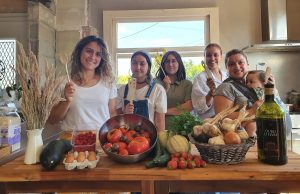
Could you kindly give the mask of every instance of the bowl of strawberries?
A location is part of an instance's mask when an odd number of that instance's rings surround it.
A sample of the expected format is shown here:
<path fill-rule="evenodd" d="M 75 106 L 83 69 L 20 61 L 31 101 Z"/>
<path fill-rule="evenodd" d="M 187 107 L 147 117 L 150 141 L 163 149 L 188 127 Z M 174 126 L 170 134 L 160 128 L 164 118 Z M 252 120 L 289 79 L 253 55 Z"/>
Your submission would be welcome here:
<path fill-rule="evenodd" d="M 111 118 L 104 123 L 100 129 L 99 134 L 99 138 L 100 144 L 105 153 L 113 160 L 118 162 L 125 163 L 134 163 L 139 161 L 145 158 L 153 149 L 157 141 L 157 132 L 156 128 L 152 122 L 144 117 L 139 115 L 133 114 L 121 114 L 123 115 L 118 115 Z"/>
<path fill-rule="evenodd" d="M 74 131 L 73 130 L 71 143 L 73 147 L 73 150 L 79 152 L 91 151 L 95 151 L 96 149 L 96 130 L 80 130 L 78 131 Z"/>

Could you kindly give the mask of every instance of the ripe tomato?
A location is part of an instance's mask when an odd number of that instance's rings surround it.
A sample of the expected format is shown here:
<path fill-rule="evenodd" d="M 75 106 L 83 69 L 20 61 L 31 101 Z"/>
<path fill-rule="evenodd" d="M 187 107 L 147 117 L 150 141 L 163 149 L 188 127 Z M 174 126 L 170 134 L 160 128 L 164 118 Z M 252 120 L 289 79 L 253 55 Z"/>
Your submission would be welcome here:
<path fill-rule="evenodd" d="M 120 129 L 114 129 L 110 131 L 109 131 L 107 135 L 107 138 L 108 142 L 113 143 L 119 142 L 122 135 L 122 133 Z"/>
<path fill-rule="evenodd" d="M 127 149 L 128 149 L 129 154 L 133 155 L 134 154 L 138 154 L 143 152 L 149 149 L 150 145 L 148 140 L 144 137 L 140 136 L 139 137 L 135 137 L 128 145 Z"/>
<path fill-rule="evenodd" d="M 119 128 L 122 132 L 122 134 L 124 134 L 129 130 L 124 126 L 122 126 Z"/>
<path fill-rule="evenodd" d="M 129 130 L 124 133 L 126 134 L 124 134 L 128 141 L 128 142 L 132 141 L 132 140 L 136 135 L 136 131 L 132 130 Z"/>
<path fill-rule="evenodd" d="M 124 156 L 129 155 L 128 150 L 126 149 L 120 149 L 119 151 L 119 155 L 120 155 Z"/>
<path fill-rule="evenodd" d="M 117 145 L 118 149 L 118 150 L 125 149 L 127 148 L 127 144 L 123 142 L 117 142 L 113 144 L 116 145 Z"/>
<path fill-rule="evenodd" d="M 112 145 L 111 143 L 106 142 L 103 147 L 108 150 L 111 149 Z"/>
<path fill-rule="evenodd" d="M 141 136 L 143 136 L 147 138 L 150 138 L 151 136 L 149 132 L 143 129 L 141 131 Z"/>

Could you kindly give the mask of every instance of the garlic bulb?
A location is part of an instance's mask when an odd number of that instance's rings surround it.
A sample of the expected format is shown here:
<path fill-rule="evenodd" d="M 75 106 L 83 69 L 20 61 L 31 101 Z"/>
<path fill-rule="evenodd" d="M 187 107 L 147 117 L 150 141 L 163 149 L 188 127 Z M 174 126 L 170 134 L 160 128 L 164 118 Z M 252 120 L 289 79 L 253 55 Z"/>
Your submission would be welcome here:
<path fill-rule="evenodd" d="M 224 138 L 222 135 L 217 136 L 213 137 L 208 140 L 208 143 L 214 145 L 225 145 Z"/>
<path fill-rule="evenodd" d="M 248 133 L 247 132 L 244 128 L 237 130 L 237 132 L 241 139 L 248 139 L 249 137 Z"/>
<path fill-rule="evenodd" d="M 223 119 L 221 126 L 222 129 L 226 131 L 235 131 L 236 125 L 235 120 L 233 120 L 229 118 L 224 118 L 226 119 Z"/>
<path fill-rule="evenodd" d="M 201 125 L 197 125 L 193 127 L 193 130 L 194 136 L 198 136 L 202 134 L 203 132 L 203 127 Z"/>
<path fill-rule="evenodd" d="M 214 137 L 222 134 L 219 128 L 215 125 L 208 123 L 204 123 L 203 126 L 203 132 L 209 136 L 212 137 Z"/>

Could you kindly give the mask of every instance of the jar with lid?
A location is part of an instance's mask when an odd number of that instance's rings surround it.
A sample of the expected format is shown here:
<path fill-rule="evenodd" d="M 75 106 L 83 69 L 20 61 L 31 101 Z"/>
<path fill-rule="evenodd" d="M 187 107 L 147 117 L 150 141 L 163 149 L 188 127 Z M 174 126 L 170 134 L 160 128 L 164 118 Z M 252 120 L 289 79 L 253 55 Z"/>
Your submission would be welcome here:
<path fill-rule="evenodd" d="M 0 107 L 0 145 L 2 146 L 6 146 L 15 144 L 20 142 L 21 138 L 21 120 L 15 108 L 4 107 Z"/>

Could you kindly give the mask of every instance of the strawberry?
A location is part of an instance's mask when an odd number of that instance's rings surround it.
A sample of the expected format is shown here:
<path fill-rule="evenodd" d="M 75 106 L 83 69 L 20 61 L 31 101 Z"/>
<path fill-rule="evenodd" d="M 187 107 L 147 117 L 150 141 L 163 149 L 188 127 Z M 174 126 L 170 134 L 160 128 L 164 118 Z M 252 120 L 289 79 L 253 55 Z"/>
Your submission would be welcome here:
<path fill-rule="evenodd" d="M 180 157 L 180 153 L 176 152 L 177 153 L 172 153 L 171 156 L 173 159 L 174 157 L 179 158 Z"/>
<path fill-rule="evenodd" d="M 206 162 L 204 160 L 200 160 L 200 167 L 204 167 L 202 168 L 206 167 Z"/>
<path fill-rule="evenodd" d="M 201 166 L 201 159 L 197 158 L 194 158 L 193 162 L 194 161 L 197 168 L 200 168 Z"/>
<path fill-rule="evenodd" d="M 200 160 L 202 159 L 200 155 L 194 155 L 193 158 L 195 159 L 196 158 Z"/>
<path fill-rule="evenodd" d="M 184 160 L 180 160 L 178 163 L 178 168 L 181 169 L 185 169 L 187 165 L 186 161 Z"/>
<path fill-rule="evenodd" d="M 171 160 L 170 160 L 167 165 L 167 169 L 172 170 L 173 170 L 177 169 L 178 165 L 177 161 Z"/>
<path fill-rule="evenodd" d="M 188 160 L 187 163 L 187 168 L 192 169 L 196 167 L 196 165 L 194 161 L 190 160 Z"/>
<path fill-rule="evenodd" d="M 193 160 L 194 157 L 190 152 L 187 156 L 187 160 Z"/>
<path fill-rule="evenodd" d="M 181 152 L 180 156 L 186 160 L 188 156 L 187 152 Z"/>
<path fill-rule="evenodd" d="M 171 160 L 178 162 L 179 160 L 180 159 L 176 157 L 172 157 Z"/>

